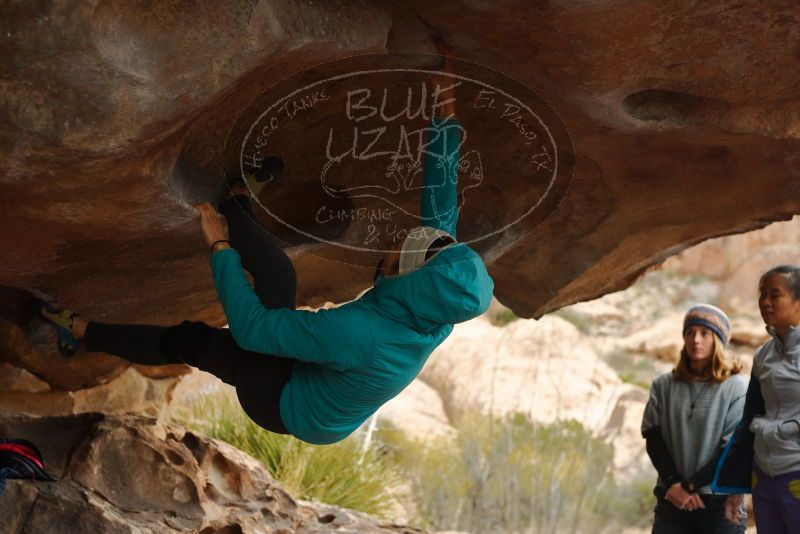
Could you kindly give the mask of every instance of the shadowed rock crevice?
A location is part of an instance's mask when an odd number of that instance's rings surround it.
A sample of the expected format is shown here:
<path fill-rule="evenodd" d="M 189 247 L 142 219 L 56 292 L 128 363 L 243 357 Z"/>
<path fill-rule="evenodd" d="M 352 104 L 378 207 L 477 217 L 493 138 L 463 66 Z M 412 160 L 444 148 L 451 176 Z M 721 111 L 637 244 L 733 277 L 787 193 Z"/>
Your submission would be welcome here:
<path fill-rule="evenodd" d="M 679 125 L 700 124 L 710 122 L 718 122 L 731 108 L 729 103 L 711 98 L 672 91 L 649 89 L 631 94 L 624 99 L 623 106 L 630 115 L 644 121 L 667 121 Z"/>
<path fill-rule="evenodd" d="M 221 528 L 209 527 L 202 530 L 200 534 L 244 534 L 241 526 L 237 524 L 227 525 Z"/>
<path fill-rule="evenodd" d="M 772 102 L 752 104 L 734 104 L 725 100 L 666 90 L 647 89 L 628 95 L 623 101 L 623 107 L 628 114 L 640 120 L 668 123 L 678 126 L 703 125 L 731 133 L 764 135 L 779 138 L 800 138 L 800 100 L 793 98 L 783 98 Z"/>

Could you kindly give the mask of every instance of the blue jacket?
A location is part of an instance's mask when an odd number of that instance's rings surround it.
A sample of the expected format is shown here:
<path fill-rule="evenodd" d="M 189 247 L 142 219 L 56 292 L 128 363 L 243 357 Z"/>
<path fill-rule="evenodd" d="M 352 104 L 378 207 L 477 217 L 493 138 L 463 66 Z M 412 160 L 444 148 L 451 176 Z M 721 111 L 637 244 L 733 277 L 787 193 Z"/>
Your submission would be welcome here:
<path fill-rule="evenodd" d="M 401 392 L 418 374 L 432 351 L 448 337 L 455 323 L 466 321 L 483 313 L 489 307 L 494 285 L 480 256 L 467 245 L 460 243 L 442 250 L 417 270 L 401 275 L 382 278 L 359 299 L 333 309 L 314 312 L 286 309 L 268 309 L 263 306 L 247 281 L 237 251 L 225 248 L 211 255 L 211 263 L 216 288 L 234 338 L 242 349 L 299 360 L 281 396 L 280 413 L 285 426 L 295 436 L 308 443 L 327 444 L 345 439 L 383 404 Z M 441 159 L 425 154 L 422 196 L 421 224 L 439 228 L 455 236 L 457 217 L 457 166 L 460 152 L 461 128 L 454 119 L 442 122 L 434 120 L 433 130 L 438 135 L 427 151 L 447 155 Z"/>

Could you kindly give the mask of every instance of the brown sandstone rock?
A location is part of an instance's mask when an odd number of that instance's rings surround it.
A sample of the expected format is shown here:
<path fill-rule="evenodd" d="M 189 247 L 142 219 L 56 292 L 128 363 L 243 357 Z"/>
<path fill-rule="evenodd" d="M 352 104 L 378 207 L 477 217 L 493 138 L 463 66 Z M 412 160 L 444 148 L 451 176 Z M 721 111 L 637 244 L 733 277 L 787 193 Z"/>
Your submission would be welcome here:
<path fill-rule="evenodd" d="M 758 231 L 715 239 L 703 243 L 669 259 L 664 265 L 664 269 L 680 272 L 685 275 L 700 275 L 710 277 L 722 283 L 728 280 L 736 271 L 767 247 L 778 245 L 794 245 L 796 249 L 800 243 L 800 217 L 796 217 L 791 221 L 774 223 Z M 747 287 L 739 297 L 752 294 L 752 287 Z M 795 260 L 795 255 L 790 255 L 785 261 Z"/>
<path fill-rule="evenodd" d="M 630 352 L 647 354 L 656 358 L 675 364 L 679 359 L 681 350 L 684 344 L 682 337 L 682 331 L 684 312 L 677 312 L 656 320 L 652 326 L 639 331 L 625 339 L 623 344 Z"/>
<path fill-rule="evenodd" d="M 614 446 L 613 473 L 616 481 L 624 481 L 639 477 L 646 473 L 655 479 L 656 473 L 646 453 L 646 445 L 641 436 L 641 423 L 648 396 L 647 391 L 639 387 L 629 386 L 627 391 L 620 395 L 606 425 L 600 435 Z"/>
<path fill-rule="evenodd" d="M 563 319 L 550 315 L 538 321 L 519 320 L 502 327 L 493 326 L 485 316 L 456 327 L 453 333 L 432 356 L 420 376 L 438 392 L 450 421 L 457 421 L 460 416 L 480 412 L 501 415 L 517 412 L 526 413 L 533 421 L 547 423 L 559 420 L 576 420 L 590 431 L 614 445 L 613 473 L 618 480 L 626 480 L 651 471 L 640 432 L 642 414 L 648 393 L 639 387 L 623 383 L 614 371 L 593 350 L 588 341 L 574 326 Z"/>
<path fill-rule="evenodd" d="M 0 366 L 0 391 L 18 391 L 32 393 L 46 391 L 50 389 L 46 383 L 25 370 L 3 362 Z"/>
<path fill-rule="evenodd" d="M 397 396 L 384 405 L 377 413 L 380 423 L 390 423 L 393 428 L 401 432 L 406 436 L 421 439 L 427 439 L 452 435 L 454 430 L 449 421 L 442 399 L 436 390 L 421 380 L 415 380 Z"/>
<path fill-rule="evenodd" d="M 159 425 L 154 420 L 140 417 L 110 417 L 96 414 L 57 418 L 33 418 L 9 415 L 0 416 L 0 435 L 26 438 L 37 444 L 42 451 L 47 468 L 60 481 L 53 483 L 36 483 L 25 481 L 10 481 L 7 490 L 0 498 L 3 533 L 132 533 L 136 532 L 175 533 L 187 532 L 256 534 L 266 532 L 322 533 L 327 532 L 421 533 L 418 529 L 396 525 L 385 525 L 366 515 L 315 503 L 294 500 L 279 487 L 257 461 L 228 445 L 187 431 L 181 427 Z"/>
<path fill-rule="evenodd" d="M 0 145 L 5 168 L 0 178 L 0 247 L 4 252 L 0 275 L 5 285 L 41 289 L 91 317 L 111 321 L 149 321 L 165 325 L 186 318 L 222 323 L 193 209 L 186 202 L 211 198 L 219 190 L 223 139 L 241 107 L 276 81 L 324 60 L 366 51 L 431 51 L 429 35 L 440 35 L 463 57 L 510 75 L 541 95 L 561 117 L 575 147 L 576 167 L 570 190 L 555 212 L 543 222 L 517 225 L 483 246 L 500 300 L 520 315 L 535 316 L 627 286 L 646 268 L 706 238 L 757 228 L 800 212 L 800 165 L 797 160 L 798 106 L 794 98 L 794 2 L 779 2 L 766 7 L 727 1 L 688 7 L 672 2 L 629 1 L 623 10 L 608 2 L 497 3 L 407 3 L 400 7 L 365 2 L 252 4 L 226 0 L 192 11 L 180 4 L 118 0 L 69 5 L 21 4 L 6 7 L 0 66 L 3 70 Z M 300 266 L 300 303 L 312 304 L 349 299 L 370 283 L 370 270 L 351 266 L 344 253 L 306 245 L 291 252 Z M 119 365 L 95 356 L 50 373 L 36 360 L 18 363 L 58 389 L 74 389 L 99 383 L 122 372 Z M 463 224 L 468 232 L 483 231 L 527 191 L 513 160 L 498 163 L 509 205 L 499 205 L 491 195 L 473 197 Z M 303 182 L 298 172 L 285 176 L 286 209 L 302 212 L 305 199 L 292 194 L 293 184 Z M 303 143 L 295 143 L 284 155 L 287 161 L 303 161 Z M 488 144 L 487 151 L 496 152 L 504 146 Z"/>
<path fill-rule="evenodd" d="M 558 317 L 548 316 L 539 321 L 520 320 L 503 327 L 493 326 L 486 318 L 481 317 L 457 326 L 451 335 L 432 356 L 421 373 L 421 378 L 439 392 L 449 419 L 454 420 L 465 414 L 489 410 L 500 415 L 516 412 L 526 413 L 537 422 L 575 419 L 590 429 L 597 430 L 605 425 L 623 386 L 615 372 L 601 360 L 573 325 Z"/>
<path fill-rule="evenodd" d="M 732 342 L 751 348 L 756 348 L 766 342 L 770 337 L 763 322 L 760 318 L 743 316 L 732 319 Z"/>
<path fill-rule="evenodd" d="M 769 246 L 759 250 L 746 260 L 742 262 L 721 287 L 720 298 L 720 304 L 741 314 L 755 315 L 759 314 L 758 301 L 758 282 L 762 274 L 774 266 L 785 264 L 800 264 L 800 245 L 796 243 L 790 244 L 786 243 Z"/>
<path fill-rule="evenodd" d="M 570 189 L 557 209 L 545 220 L 515 226 L 482 247 L 496 284 L 496 296 L 519 315 L 535 316 L 628 286 L 646 269 L 686 247 L 712 237 L 758 228 L 800 212 L 799 108 L 796 97 L 797 3 L 786 0 L 765 6 L 729 0 L 688 5 L 676 1 L 586 2 L 406 2 L 400 7 L 361 1 L 323 2 L 208 2 L 197 8 L 175 1 L 112 0 L 77 3 L 18 3 L 3 5 L 0 53 L 0 229 L 0 281 L 4 286 L 43 290 L 66 305 L 100 321 L 171 324 L 188 318 L 222 326 L 224 319 L 211 284 L 207 258 L 190 201 L 212 199 L 222 182 L 224 138 L 243 106 L 280 79 L 325 60 L 368 51 L 431 51 L 429 36 L 441 36 L 464 58 L 503 72 L 536 91 L 562 118 L 575 150 L 575 172 Z M 106 497 L 122 503 L 129 495 L 73 465 L 81 480 L 99 482 L 104 497 L 75 481 L 59 485 L 11 486 L 18 512 L 9 523 L 31 533 L 66 523 L 83 532 L 129 532 L 155 524 L 164 531 L 202 524 L 205 533 L 251 531 L 262 518 L 256 511 L 241 521 L 203 492 L 195 477 L 162 460 L 150 437 L 119 435 L 189 489 L 175 496 L 175 511 L 153 510 L 138 522 Z M 32 374 L 53 391 L 24 392 L 34 384 L 7 379 L 17 389 L 0 401 L 2 409 L 23 410 L 32 394 L 45 396 L 42 413 L 68 413 L 80 405 L 68 392 L 87 390 L 82 408 L 127 406 L 147 411 L 157 393 L 124 379 L 132 371 L 125 362 L 92 353 L 61 361 L 52 352 L 52 335 L 31 328 L 24 295 L 0 294 L 0 360 Z M 345 252 L 305 244 L 290 251 L 300 274 L 299 301 L 311 305 L 351 298 L 370 283 L 370 270 L 353 266 Z M 487 194 L 473 199 L 463 223 L 470 233 L 487 229 L 530 189 L 513 160 L 499 162 L 505 202 Z M 113 456 L 114 451 L 75 433 L 74 424 L 110 435 L 106 424 L 84 417 L 48 420 L 38 437 L 56 436 L 86 453 Z M 293 172 L 279 191 L 284 207 L 304 224 L 311 223 L 302 171 Z M 306 151 L 299 141 L 283 154 L 287 161 L 302 161 Z M 195 502 L 218 510 L 209 524 L 198 517 Z M 489 153 L 503 150 L 504 139 L 486 132 Z M 185 372 L 172 368 L 145 372 L 158 377 Z M 310 532 L 338 520 L 301 524 Z M 147 495 L 130 494 L 131 503 L 144 506 Z M 67 457 L 48 451 L 66 471 Z"/>

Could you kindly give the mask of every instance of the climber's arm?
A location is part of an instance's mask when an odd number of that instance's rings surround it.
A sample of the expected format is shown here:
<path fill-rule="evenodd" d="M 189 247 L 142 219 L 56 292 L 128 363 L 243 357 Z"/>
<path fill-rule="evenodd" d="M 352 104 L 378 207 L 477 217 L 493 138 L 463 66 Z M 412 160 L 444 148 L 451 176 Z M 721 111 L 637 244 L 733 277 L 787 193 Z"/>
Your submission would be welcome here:
<path fill-rule="evenodd" d="M 363 330 L 363 318 L 350 317 L 351 312 L 344 307 L 316 312 L 288 309 L 269 309 L 262 304 L 250 285 L 244 273 L 239 255 L 235 249 L 228 248 L 215 252 L 210 258 L 216 290 L 228 320 L 228 326 L 237 344 L 245 350 L 333 366 L 338 369 L 346 369 L 358 366 L 371 355 L 371 337 L 355 332 L 352 326 L 356 324 Z"/>

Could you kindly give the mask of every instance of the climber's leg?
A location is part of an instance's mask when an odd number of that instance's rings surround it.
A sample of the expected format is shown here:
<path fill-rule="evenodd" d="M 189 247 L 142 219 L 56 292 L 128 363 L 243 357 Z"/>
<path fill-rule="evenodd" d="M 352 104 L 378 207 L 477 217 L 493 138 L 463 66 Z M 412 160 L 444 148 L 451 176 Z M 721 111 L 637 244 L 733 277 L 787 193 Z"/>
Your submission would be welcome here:
<path fill-rule="evenodd" d="M 280 416 L 280 400 L 283 389 L 290 379 L 296 360 L 246 351 L 238 346 L 229 330 L 213 328 L 203 323 L 196 323 L 185 321 L 180 325 L 168 329 L 165 333 L 161 348 L 165 354 L 210 373 L 236 388 L 238 398 L 244 410 L 253 421 L 269 431 L 284 434 L 288 433 Z"/>
<path fill-rule="evenodd" d="M 280 399 L 283 388 L 290 378 L 296 360 L 245 351 L 237 345 L 229 330 L 212 327 L 204 323 L 185 321 L 179 325 L 168 327 L 145 325 L 120 325 L 92 322 L 87 325 L 83 342 L 88 350 L 108 353 L 142 365 L 163 365 L 184 363 L 214 375 L 224 382 L 235 387 L 242 407 L 251 419 L 266 429 L 278 433 L 288 433 L 280 416 Z"/>
<path fill-rule="evenodd" d="M 289 434 L 280 415 L 281 396 L 285 386 L 291 379 L 296 360 L 241 350 L 237 353 L 235 375 L 235 383 L 237 395 L 241 405 L 246 414 L 258 425 L 274 433 Z"/>
<path fill-rule="evenodd" d="M 235 385 L 235 375 L 236 353 L 241 350 L 235 342 L 227 329 L 214 328 L 204 323 L 185 321 L 178 325 L 167 327 L 148 325 L 111 324 L 95 322 L 88 322 L 82 342 L 88 351 L 102 352 L 125 359 L 132 363 L 157 366 L 173 364 L 187 364 L 213 374 L 228 384 Z"/>
<path fill-rule="evenodd" d="M 163 352 L 162 346 L 164 335 L 170 328 L 152 325 L 120 324 L 111 324 L 89 321 L 86 326 L 84 335 L 81 340 L 84 347 L 90 352 L 102 352 L 123 358 L 133 363 L 144 365 L 163 365 L 183 363 Z"/>
<path fill-rule="evenodd" d="M 226 216 L 231 245 L 240 255 L 243 267 L 252 275 L 254 282 L 254 291 L 264 306 L 270 309 L 287 308 L 294 309 L 296 305 L 296 273 L 290 259 L 285 253 L 279 243 L 257 220 L 251 209 L 249 198 L 242 194 L 235 194 L 231 198 L 219 204 L 220 212 Z M 288 433 L 280 416 L 280 400 L 283 389 L 290 379 L 296 360 L 240 350 L 236 353 L 233 383 L 242 407 L 251 419 L 264 428 L 277 433 Z M 226 340 L 218 340 L 224 345 L 236 344 L 231 336 Z M 213 354 L 226 353 L 231 349 L 213 351 Z"/>
<path fill-rule="evenodd" d="M 285 253 L 279 243 L 257 220 L 251 209 L 248 196 L 236 195 L 220 203 L 219 211 L 226 216 L 231 245 L 240 255 L 243 267 L 252 275 L 254 282 L 254 290 L 264 306 L 271 309 L 288 308 L 294 309 L 296 305 L 296 274 L 291 260 Z"/>
<path fill-rule="evenodd" d="M 107 353 L 141 365 L 153 365 L 188 364 L 202 369 L 214 374 L 227 383 L 234 384 L 233 357 L 238 346 L 224 342 L 233 338 L 227 329 L 214 328 L 204 323 L 185 321 L 178 325 L 167 327 L 151 325 L 123 324 L 111 324 L 90 321 L 86 326 L 81 342 L 88 351 Z"/>

